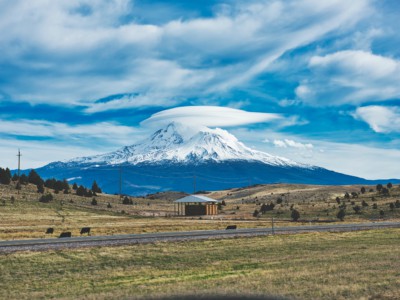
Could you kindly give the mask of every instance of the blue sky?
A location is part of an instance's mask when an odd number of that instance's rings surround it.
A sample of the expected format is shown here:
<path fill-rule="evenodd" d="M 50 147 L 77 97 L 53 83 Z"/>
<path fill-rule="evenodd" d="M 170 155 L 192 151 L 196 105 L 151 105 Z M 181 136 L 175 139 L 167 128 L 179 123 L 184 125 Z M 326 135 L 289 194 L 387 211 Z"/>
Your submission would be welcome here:
<path fill-rule="evenodd" d="M 400 35 L 397 24 L 400 17 L 400 2 L 395 0 L 342 0 L 206 1 L 50 0 L 14 1 L 0 0 L 0 165 L 16 168 L 16 151 L 21 148 L 24 168 L 43 166 L 48 162 L 107 152 L 139 141 L 154 129 L 143 121 L 160 112 L 167 116 L 170 109 L 183 106 L 215 106 L 226 107 L 225 123 L 219 124 L 251 147 L 288 158 L 367 178 L 400 178 Z M 248 112 L 264 113 L 266 117 L 254 122 L 251 117 L 239 124 L 229 121 L 230 108 L 242 110 L 245 120 Z M 198 118 L 205 116 L 203 109 Z"/>

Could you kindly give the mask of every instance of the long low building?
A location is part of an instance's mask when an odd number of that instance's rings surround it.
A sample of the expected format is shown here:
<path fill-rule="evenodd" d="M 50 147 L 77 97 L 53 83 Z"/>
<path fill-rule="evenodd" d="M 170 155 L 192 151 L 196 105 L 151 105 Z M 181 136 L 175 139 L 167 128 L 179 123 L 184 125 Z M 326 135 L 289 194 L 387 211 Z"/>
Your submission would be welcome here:
<path fill-rule="evenodd" d="M 175 214 L 180 215 L 188 216 L 203 215 L 217 215 L 218 213 L 217 205 L 218 201 L 208 197 L 201 195 L 190 195 L 183 198 L 174 201 L 175 209 Z"/>

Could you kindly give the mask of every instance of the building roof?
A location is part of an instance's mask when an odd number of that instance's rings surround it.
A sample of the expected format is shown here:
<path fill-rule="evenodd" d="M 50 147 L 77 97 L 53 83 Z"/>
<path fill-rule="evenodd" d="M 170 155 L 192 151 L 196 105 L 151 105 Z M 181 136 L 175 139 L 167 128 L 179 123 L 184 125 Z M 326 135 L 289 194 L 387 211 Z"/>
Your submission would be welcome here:
<path fill-rule="evenodd" d="M 173 202 L 178 203 L 217 203 L 218 201 L 205 196 L 199 195 L 190 195 L 175 201 Z"/>

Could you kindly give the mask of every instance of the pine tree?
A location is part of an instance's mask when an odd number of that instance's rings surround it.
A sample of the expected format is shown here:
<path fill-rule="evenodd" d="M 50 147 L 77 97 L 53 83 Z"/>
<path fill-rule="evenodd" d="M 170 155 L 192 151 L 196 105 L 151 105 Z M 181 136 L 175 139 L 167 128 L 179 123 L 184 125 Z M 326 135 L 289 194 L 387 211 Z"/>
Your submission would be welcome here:
<path fill-rule="evenodd" d="M 38 175 L 34 169 L 32 169 L 29 174 L 28 177 L 28 182 L 32 184 L 39 185 L 37 184 L 43 183 L 43 182 L 42 178 Z"/>
<path fill-rule="evenodd" d="M 41 183 L 37 184 L 37 192 L 43 194 L 44 192 L 44 185 L 41 181 Z"/>
<path fill-rule="evenodd" d="M 95 193 L 102 193 L 102 191 L 99 187 L 96 181 L 94 179 L 92 186 L 92 191 Z"/>
<path fill-rule="evenodd" d="M 9 173 L 9 169 L 4 169 L 0 168 L 0 183 L 2 184 L 6 184 L 6 185 L 10 184 L 11 180 L 11 174 Z"/>

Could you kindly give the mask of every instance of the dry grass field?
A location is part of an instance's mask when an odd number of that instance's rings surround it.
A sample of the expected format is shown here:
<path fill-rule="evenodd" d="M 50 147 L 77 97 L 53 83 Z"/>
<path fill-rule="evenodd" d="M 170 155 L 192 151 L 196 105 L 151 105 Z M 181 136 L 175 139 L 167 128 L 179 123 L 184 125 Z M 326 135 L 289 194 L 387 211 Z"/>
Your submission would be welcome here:
<path fill-rule="evenodd" d="M 173 297 L 180 295 L 262 295 L 277 295 L 295 299 L 400 299 L 400 229 L 387 229 L 381 230 L 340 233 L 317 233 L 220 240 L 168 243 L 160 243 L 115 247 L 106 247 L 40 252 L 20 252 L 0 256 L 0 299 L 125 299 Z"/>
<path fill-rule="evenodd" d="M 45 232 L 48 227 L 55 227 L 54 237 L 62 231 L 72 231 L 73 236 L 79 235 L 80 228 L 88 226 L 92 228 L 92 235 L 104 235 L 169 231 L 223 229 L 228 225 L 235 223 L 241 228 L 254 227 L 270 227 L 272 217 L 276 226 L 287 226 L 301 224 L 315 224 L 323 222 L 339 222 L 336 216 L 339 209 L 336 197 L 340 197 L 341 202 L 347 204 L 345 222 L 360 222 L 382 220 L 400 220 L 400 208 L 390 209 L 389 204 L 400 199 L 400 186 L 395 186 L 390 189 L 390 197 L 384 196 L 375 191 L 357 195 L 357 198 L 343 199 L 345 193 L 358 192 L 362 186 L 324 186 L 290 185 L 281 184 L 277 185 L 261 185 L 240 189 L 212 192 L 208 196 L 226 202 L 218 216 L 188 217 L 175 217 L 173 200 L 182 197 L 184 193 L 160 193 L 138 198 L 131 198 L 133 205 L 126 205 L 122 204 L 119 196 L 100 194 L 96 197 L 97 205 L 91 205 L 92 198 L 81 197 L 74 194 L 56 194 L 51 190 L 45 190 L 53 194 L 54 200 L 48 203 L 42 203 L 38 201 L 41 194 L 37 193 L 36 187 L 32 185 L 23 186 L 19 195 L 13 185 L 0 185 L 0 240 L 34 238 L 46 238 Z M 274 209 L 256 217 L 252 216 L 255 210 L 260 210 L 263 203 L 275 203 Z M 291 209 L 297 209 L 300 213 L 300 222 L 291 222 Z M 360 214 L 356 214 L 352 208 L 358 205 L 362 208 Z M 368 206 L 362 207 L 362 201 L 366 202 Z M 376 187 L 366 187 L 367 191 Z M 385 215 L 379 214 L 382 209 Z M 372 208 L 375 203 L 377 208 Z"/>
<path fill-rule="evenodd" d="M 159 243 L 116 247 L 103 247 L 37 252 L 20 252 L 0 255 L 0 299 L 119 299 L 173 297 L 177 295 L 276 295 L 297 299 L 400 299 L 400 229 L 386 229 L 370 231 L 343 233 L 321 233 L 189 242 Z M 72 231 L 73 236 L 79 235 L 80 228 L 90 226 L 94 235 L 211 229 L 222 229 L 231 224 L 236 224 L 240 227 L 270 227 L 272 216 L 275 220 L 275 226 L 281 226 L 327 222 L 341 222 L 335 217 L 338 210 L 337 196 L 347 206 L 345 222 L 360 222 L 382 220 L 400 220 L 400 208 L 390 209 L 389 205 L 400 198 L 400 189 L 397 185 L 391 188 L 389 197 L 373 191 L 345 199 L 343 194 L 360 191 L 361 186 L 313 186 L 280 184 L 276 185 L 262 185 L 209 193 L 208 196 L 226 202 L 218 216 L 180 217 L 174 216 L 173 200 L 182 197 L 181 193 L 160 193 L 139 198 L 131 198 L 133 205 L 123 205 L 119 196 L 102 194 L 96 195 L 97 205 L 91 205 L 92 198 L 79 197 L 74 194 L 55 194 L 51 189 L 54 199 L 48 203 L 41 203 L 35 185 L 26 185 L 18 194 L 13 185 L 0 185 L 0 240 L 35 238 L 50 238 L 44 234 L 47 227 L 55 227 L 54 238 L 62 231 Z M 264 204 L 275 203 L 274 209 L 254 217 L 253 212 Z M 291 222 L 291 209 L 297 209 L 301 213 L 300 222 Z M 368 204 L 357 215 L 352 208 L 357 205 L 361 206 L 362 200 Z"/>

